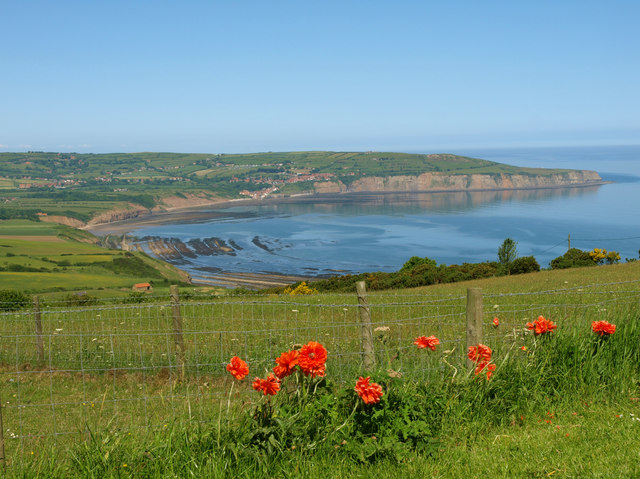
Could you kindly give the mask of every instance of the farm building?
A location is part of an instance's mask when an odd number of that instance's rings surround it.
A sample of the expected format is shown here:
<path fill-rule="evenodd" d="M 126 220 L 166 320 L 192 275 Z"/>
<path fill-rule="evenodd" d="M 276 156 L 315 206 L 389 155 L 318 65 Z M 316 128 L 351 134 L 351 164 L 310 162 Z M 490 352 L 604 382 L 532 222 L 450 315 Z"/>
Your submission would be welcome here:
<path fill-rule="evenodd" d="M 153 291 L 153 288 L 150 283 L 146 282 L 144 283 L 138 283 L 133 285 L 132 290 L 138 292 L 149 292 Z"/>

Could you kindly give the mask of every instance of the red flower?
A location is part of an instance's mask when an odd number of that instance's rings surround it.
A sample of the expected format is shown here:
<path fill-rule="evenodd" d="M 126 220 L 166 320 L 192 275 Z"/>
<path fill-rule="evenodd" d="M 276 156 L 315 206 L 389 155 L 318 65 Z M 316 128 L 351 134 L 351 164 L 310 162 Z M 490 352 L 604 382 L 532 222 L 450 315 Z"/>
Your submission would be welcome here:
<path fill-rule="evenodd" d="M 500 323 L 498 318 L 496 317 L 494 317 L 493 322 L 494 327 L 498 327 Z"/>
<path fill-rule="evenodd" d="M 226 368 L 237 380 L 241 380 L 248 375 L 249 369 L 247 363 L 241 359 L 237 356 L 231 358 L 229 365 L 227 364 Z"/>
<path fill-rule="evenodd" d="M 479 344 L 476 346 L 472 346 L 468 348 L 468 358 L 472 361 L 478 364 L 483 363 L 487 363 L 491 360 L 492 350 L 487 346 L 483 344 Z"/>
<path fill-rule="evenodd" d="M 430 348 L 433 352 L 436 350 L 436 346 L 440 344 L 439 339 L 432 335 L 428 337 L 422 336 L 415 339 L 414 344 L 420 349 L 426 348 Z"/>
<path fill-rule="evenodd" d="M 483 344 L 477 344 L 479 345 L 469 347 L 468 352 L 468 358 L 476 364 L 475 373 L 476 376 L 486 369 L 487 381 L 491 378 L 493 372 L 496 368 L 496 364 L 490 364 L 492 354 L 492 350 L 487 346 Z"/>
<path fill-rule="evenodd" d="M 266 379 L 255 378 L 252 384 L 253 389 L 258 391 L 262 391 L 264 395 L 275 395 L 279 391 L 280 387 L 280 380 L 271 373 Z"/>
<path fill-rule="evenodd" d="M 543 316 L 539 316 L 537 320 L 532 323 L 530 322 L 525 325 L 530 330 L 535 330 L 535 336 L 539 335 L 552 332 L 558 327 L 553 322 L 553 321 L 545 319 Z"/>
<path fill-rule="evenodd" d="M 299 352 L 296 350 L 292 350 L 287 352 L 284 352 L 277 358 L 275 360 L 278 365 L 273 369 L 276 376 L 281 379 L 293 373 L 295 366 L 298 365 L 298 358 Z"/>
<path fill-rule="evenodd" d="M 606 335 L 607 336 L 611 335 L 611 334 L 615 333 L 616 327 L 614 324 L 611 324 L 607 321 L 595 321 L 591 323 L 593 332 L 602 336 Z"/>
<path fill-rule="evenodd" d="M 311 341 L 300 349 L 298 356 L 298 364 L 305 375 L 309 375 L 312 377 L 321 376 L 321 377 L 325 375 L 325 371 L 327 356 L 327 350 L 318 342 Z"/>
<path fill-rule="evenodd" d="M 369 383 L 371 377 L 364 378 L 360 377 L 356 383 L 355 390 L 358 394 L 365 404 L 374 404 L 378 403 L 383 395 L 382 387 L 376 383 Z"/>

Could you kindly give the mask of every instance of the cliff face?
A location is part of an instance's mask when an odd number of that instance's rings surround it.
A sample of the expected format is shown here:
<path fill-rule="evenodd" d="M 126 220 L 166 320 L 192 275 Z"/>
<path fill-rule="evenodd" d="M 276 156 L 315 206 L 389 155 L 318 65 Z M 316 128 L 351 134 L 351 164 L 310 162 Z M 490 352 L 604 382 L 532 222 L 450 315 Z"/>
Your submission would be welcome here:
<path fill-rule="evenodd" d="M 86 226 L 91 226 L 104 223 L 110 223 L 138 217 L 139 216 L 149 214 L 150 210 L 139 205 L 130 203 L 128 208 L 118 208 L 96 215 L 88 222 Z"/>
<path fill-rule="evenodd" d="M 577 170 L 564 173 L 560 173 L 546 176 L 501 174 L 492 175 L 484 174 L 458 175 L 449 175 L 441 173 L 426 173 L 416 176 L 367 177 L 356 180 L 348 186 L 339 181 L 327 182 L 318 182 L 314 184 L 315 193 L 390 192 L 429 191 L 464 190 L 482 190 L 544 188 L 582 186 L 601 183 L 602 179 L 596 171 Z"/>

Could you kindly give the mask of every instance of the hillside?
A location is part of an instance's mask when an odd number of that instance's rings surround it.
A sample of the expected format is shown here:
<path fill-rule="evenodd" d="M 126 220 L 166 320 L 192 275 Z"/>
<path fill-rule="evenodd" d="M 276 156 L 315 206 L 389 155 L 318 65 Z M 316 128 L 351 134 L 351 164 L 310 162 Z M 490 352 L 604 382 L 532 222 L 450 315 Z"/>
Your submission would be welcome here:
<path fill-rule="evenodd" d="M 417 154 L 374 152 L 335 152 L 318 151 L 244 154 L 188 154 L 166 153 L 91 154 L 33 152 L 23 153 L 0 153 L 0 218 L 16 218 L 37 219 L 45 214 L 54 221 L 77 226 L 87 223 L 109 222 L 177 208 L 205 205 L 236 198 L 261 198 L 301 194 L 406 191 L 435 191 L 465 189 L 502 189 L 577 186 L 602 183 L 599 174 L 591 171 L 525 168 L 479 159 L 446 154 Z"/>
<path fill-rule="evenodd" d="M 22 220 L 0 220 L 0 290 L 13 289 L 29 293 L 82 291 L 95 296 L 120 296 L 130 294 L 135 283 L 149 282 L 156 287 L 168 287 L 169 283 L 185 283 L 190 281 L 189 276 L 175 267 L 140 252 L 132 252 L 102 248 L 97 243 L 98 239 L 89 233 L 61 225 L 41 223 Z"/>

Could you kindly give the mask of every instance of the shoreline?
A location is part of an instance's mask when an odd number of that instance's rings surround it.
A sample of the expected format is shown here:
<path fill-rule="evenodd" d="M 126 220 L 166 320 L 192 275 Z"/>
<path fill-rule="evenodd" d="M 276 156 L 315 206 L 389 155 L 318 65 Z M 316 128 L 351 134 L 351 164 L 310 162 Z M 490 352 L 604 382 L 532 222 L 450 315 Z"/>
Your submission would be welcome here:
<path fill-rule="evenodd" d="M 351 198 L 363 198 L 382 195 L 446 193 L 466 193 L 512 191 L 529 191 L 574 188 L 584 188 L 607 185 L 614 182 L 605 180 L 571 185 L 509 188 L 471 189 L 446 189 L 399 191 L 376 191 L 337 193 L 304 193 L 282 196 L 273 196 L 258 200 L 249 198 L 239 198 L 213 201 L 190 206 L 170 207 L 161 212 L 152 212 L 127 219 L 93 224 L 79 228 L 100 236 L 111 234 L 127 234 L 130 230 L 149 225 L 149 226 L 170 223 L 175 221 L 177 215 L 184 219 L 191 216 L 195 219 L 206 217 L 211 218 L 216 217 L 209 208 L 223 209 L 238 205 L 248 206 L 270 204 L 323 201 L 338 201 Z"/>

